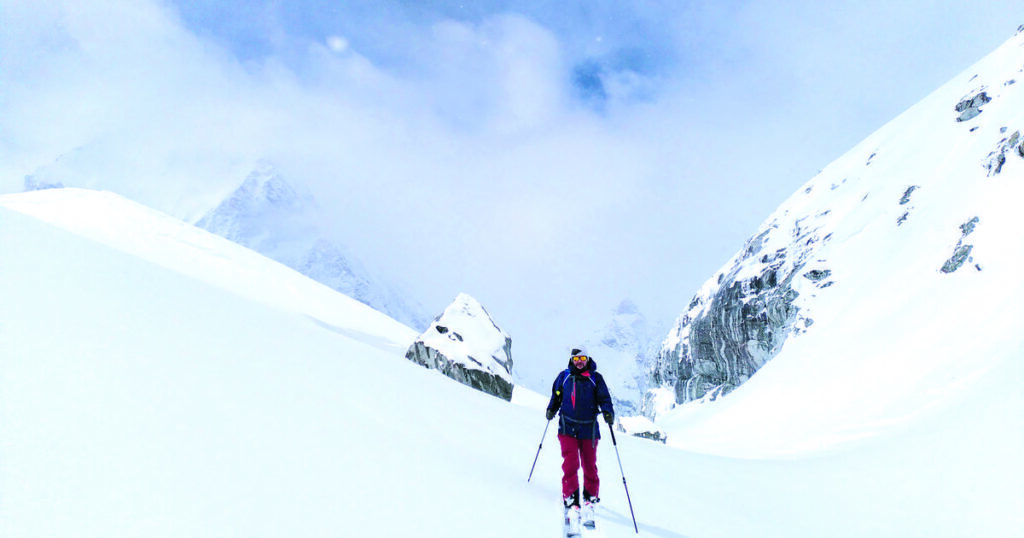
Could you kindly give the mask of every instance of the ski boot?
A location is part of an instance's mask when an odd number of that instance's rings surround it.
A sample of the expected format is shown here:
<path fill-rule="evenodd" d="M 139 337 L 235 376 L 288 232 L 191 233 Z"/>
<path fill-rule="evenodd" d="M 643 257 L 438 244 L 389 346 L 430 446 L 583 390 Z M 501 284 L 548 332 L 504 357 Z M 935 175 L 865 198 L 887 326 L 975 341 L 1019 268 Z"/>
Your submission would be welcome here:
<path fill-rule="evenodd" d="M 588 491 L 584 490 L 583 495 L 583 504 L 581 510 L 581 521 L 583 526 L 592 529 L 596 527 L 595 514 L 596 505 L 600 500 L 597 496 L 591 495 Z"/>
<path fill-rule="evenodd" d="M 577 537 L 581 535 L 581 507 L 579 497 L 579 491 L 577 490 L 570 496 L 563 499 L 565 530 L 565 537 Z"/>

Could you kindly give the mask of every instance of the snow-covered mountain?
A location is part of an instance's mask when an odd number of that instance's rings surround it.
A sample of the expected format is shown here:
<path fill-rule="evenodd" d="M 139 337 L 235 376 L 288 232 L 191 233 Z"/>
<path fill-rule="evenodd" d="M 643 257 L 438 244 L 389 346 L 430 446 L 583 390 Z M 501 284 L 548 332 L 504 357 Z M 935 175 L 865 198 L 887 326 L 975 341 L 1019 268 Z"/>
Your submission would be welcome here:
<path fill-rule="evenodd" d="M 67 187 L 111 190 L 138 202 L 163 210 L 267 256 L 397 319 L 410 327 L 420 330 L 430 321 L 424 309 L 400 288 L 376 276 L 360 262 L 358 256 L 322 230 L 321 223 L 322 211 L 313 196 L 292 184 L 268 160 L 259 161 L 230 194 L 222 198 L 216 187 L 221 181 L 208 180 L 205 185 L 177 191 L 169 185 L 185 183 L 181 176 L 190 176 L 169 163 L 162 165 L 131 162 L 123 166 L 110 166 L 116 137 L 102 137 L 60 156 L 52 163 L 40 167 L 24 178 L 24 189 L 28 191 Z M 132 173 L 167 176 L 166 187 L 147 192 L 138 191 L 130 177 Z M 224 167 L 211 167 L 210 173 Z"/>
<path fill-rule="evenodd" d="M 507 400 L 512 398 L 513 390 L 511 337 L 497 325 L 481 304 L 468 294 L 460 293 L 453 301 L 412 344 L 406 354 L 406 358 L 425 367 L 437 370 L 449 377 L 474 388 Z"/>
<path fill-rule="evenodd" d="M 196 225 L 263 254 L 399 320 L 412 328 L 421 329 L 428 323 L 421 307 L 393 287 L 382 282 L 363 266 L 351 252 L 336 241 L 325 236 L 319 227 L 318 217 L 320 210 L 312 196 L 293 187 L 272 164 L 263 161 L 249 174 L 238 188 L 218 205 L 197 221 Z"/>
<path fill-rule="evenodd" d="M 544 397 L 516 387 L 511 404 L 453 382 L 403 358 L 416 332 L 371 308 L 241 246 L 112 194 L 70 188 L 0 196 L 0 482 L 0 537 L 365 536 L 511 537 L 552 535 L 561 531 L 560 464 L 554 433 L 544 429 Z M 1020 416 L 1024 416 L 1022 341 L 1016 298 L 1022 284 L 997 263 L 992 269 L 1007 280 L 977 280 L 958 303 L 939 303 L 962 314 L 958 333 L 947 323 L 924 328 L 913 319 L 876 311 L 875 327 L 947 341 L 955 353 L 970 352 L 970 361 L 939 360 L 957 368 L 932 370 L 935 378 L 924 384 L 914 369 L 929 360 L 905 361 L 907 349 L 880 349 L 861 364 L 841 354 L 784 352 L 731 396 L 670 420 L 669 446 L 619 435 L 616 449 L 605 438 L 597 449 L 602 481 L 598 536 L 636 536 L 619 471 L 625 471 L 641 536 L 859 537 L 864 536 L 1015 536 L 1024 533 Z M 733 459 L 726 455 L 761 448 L 750 439 L 771 439 L 790 450 L 787 458 Z M 861 444 L 829 450 L 806 445 L 808 437 L 839 431 L 860 435 Z M 887 428 L 874 427 L 874 404 L 889 397 L 896 386 L 904 397 L 888 410 Z M 710 457 L 672 448 L 673 439 L 715 449 Z M 992 317 L 971 316 L 971 297 L 990 301 Z M 856 387 L 856 400 L 827 381 L 841 373 Z M 943 382 L 958 387 L 955 392 L 931 393 Z M 715 418 L 743 429 L 715 429 Z M 825 421 L 801 408 L 828 410 Z M 532 481 L 526 480 L 534 455 L 538 457 Z M 719 407 L 730 402 L 758 404 Z"/>
<path fill-rule="evenodd" d="M 553 535 L 561 530 L 560 457 L 542 417 L 546 397 L 515 387 L 511 402 L 490 397 L 415 365 L 403 356 L 418 334 L 393 318 L 231 241 L 111 193 L 66 188 L 0 196 L 0 537 L 237 536 L 378 536 L 511 537 Z M 759 336 L 745 351 L 768 362 L 724 398 L 662 410 L 656 422 L 668 435 L 667 446 L 620 435 L 614 449 L 605 437 L 597 447 L 601 478 L 598 536 L 635 537 L 630 505 L 642 536 L 681 537 L 1024 536 L 1024 427 L 1022 299 L 1024 251 L 1017 201 L 1024 198 L 1024 164 L 1018 131 L 1024 129 L 1024 35 L 1020 35 L 837 160 L 771 215 L 744 251 L 701 290 L 687 316 L 696 321 L 730 288 L 742 293 L 733 309 L 723 309 L 722 329 Z M 682 342 L 724 346 L 722 340 L 700 341 L 694 320 L 672 332 Z M 759 319 L 742 306 L 782 325 L 728 324 Z M 709 363 L 694 361 L 703 376 L 715 372 Z M 537 467 L 531 482 L 525 480 L 535 454 Z M 797 294 L 763 292 L 787 287 Z"/>
<path fill-rule="evenodd" d="M 742 249 L 703 285 L 665 340 L 651 383 L 664 388 L 648 394 L 647 413 L 660 414 L 673 405 L 701 399 L 712 400 L 737 388 L 774 357 L 802 339 L 819 356 L 838 345 L 868 355 L 886 354 L 894 348 L 941 364 L 956 346 L 949 342 L 957 338 L 976 339 L 990 330 L 971 334 L 969 319 L 989 320 L 997 303 L 1022 300 L 1015 285 L 1002 281 L 1020 267 L 1024 236 L 1015 202 L 1024 179 L 1024 32 L 883 127 L 819 173 L 767 218 Z M 894 331 L 880 325 L 894 316 L 904 317 L 923 327 L 947 326 L 949 334 L 923 339 L 918 331 Z M 1001 298 L 964 297 L 980 286 L 992 286 Z M 884 367 L 876 375 L 887 376 Z"/>
<path fill-rule="evenodd" d="M 659 336 L 664 334 L 663 328 L 654 324 L 642 313 L 634 302 L 625 298 L 613 309 L 611 318 L 605 326 L 584 342 L 588 350 L 596 359 L 608 385 L 619 415 L 623 416 L 635 414 L 639 411 L 643 394 L 647 387 L 649 371 L 658 351 Z"/>

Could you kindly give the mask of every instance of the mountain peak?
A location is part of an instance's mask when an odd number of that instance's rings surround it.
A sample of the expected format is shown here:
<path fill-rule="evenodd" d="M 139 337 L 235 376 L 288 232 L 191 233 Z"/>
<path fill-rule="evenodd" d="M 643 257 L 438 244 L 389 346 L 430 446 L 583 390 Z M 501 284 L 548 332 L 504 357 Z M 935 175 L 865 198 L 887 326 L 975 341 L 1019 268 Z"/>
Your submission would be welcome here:
<path fill-rule="evenodd" d="M 628 299 L 623 299 L 615 308 L 613 311 L 616 316 L 625 315 L 634 315 L 639 314 L 639 308 L 632 300 Z"/>
<path fill-rule="evenodd" d="M 233 197 L 238 199 L 253 202 L 263 201 L 268 204 L 275 207 L 286 207 L 294 209 L 300 209 L 306 205 L 312 205 L 312 198 L 308 196 L 301 197 L 290 183 L 286 181 L 273 164 L 268 162 L 261 162 L 246 178 Z"/>
<path fill-rule="evenodd" d="M 245 178 L 239 186 L 215 208 L 200 219 L 195 225 L 233 240 L 245 240 L 248 235 L 257 234 L 267 220 L 287 220 L 291 227 L 311 229 L 317 209 L 312 196 L 307 193 L 301 194 L 284 178 L 272 163 L 261 161 Z"/>
<path fill-rule="evenodd" d="M 201 218 L 196 225 L 249 248 L 290 267 L 301 273 L 417 329 L 421 329 L 426 323 L 426 317 L 397 291 L 379 281 L 345 246 L 325 235 L 319 225 L 319 208 L 312 194 L 296 187 L 269 161 L 260 161 L 235 190 L 216 207 Z"/>

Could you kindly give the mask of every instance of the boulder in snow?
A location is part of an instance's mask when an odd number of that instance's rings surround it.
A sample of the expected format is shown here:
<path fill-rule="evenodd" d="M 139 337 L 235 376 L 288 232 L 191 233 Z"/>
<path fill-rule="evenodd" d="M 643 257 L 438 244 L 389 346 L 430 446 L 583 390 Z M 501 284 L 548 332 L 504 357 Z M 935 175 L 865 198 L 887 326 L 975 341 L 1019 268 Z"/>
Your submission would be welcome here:
<path fill-rule="evenodd" d="M 637 437 L 667 443 L 667 434 L 655 425 L 651 420 L 644 416 L 634 416 L 630 417 L 623 417 L 617 420 L 615 426 L 617 430 Z"/>
<path fill-rule="evenodd" d="M 511 355 L 511 338 L 497 326 L 483 307 L 472 297 L 464 293 L 459 295 L 410 347 L 406 354 L 406 358 L 427 368 L 435 369 L 464 384 L 506 400 L 511 400 L 513 385 L 511 375 L 513 361 Z"/>

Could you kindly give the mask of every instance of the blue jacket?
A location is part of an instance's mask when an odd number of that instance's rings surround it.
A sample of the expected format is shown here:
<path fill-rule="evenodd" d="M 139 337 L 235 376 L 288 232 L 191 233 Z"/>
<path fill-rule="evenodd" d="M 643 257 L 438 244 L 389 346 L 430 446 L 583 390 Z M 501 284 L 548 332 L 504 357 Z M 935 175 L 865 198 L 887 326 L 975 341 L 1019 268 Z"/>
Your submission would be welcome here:
<path fill-rule="evenodd" d="M 587 362 L 587 366 L 582 372 L 573 366 L 571 360 L 567 369 L 560 372 L 553 383 L 551 398 L 548 405 L 548 410 L 557 410 L 560 416 L 558 433 L 580 439 L 600 439 L 597 417 L 600 412 L 614 412 L 609 390 L 601 374 L 596 371 L 596 364 L 592 358 Z"/>

